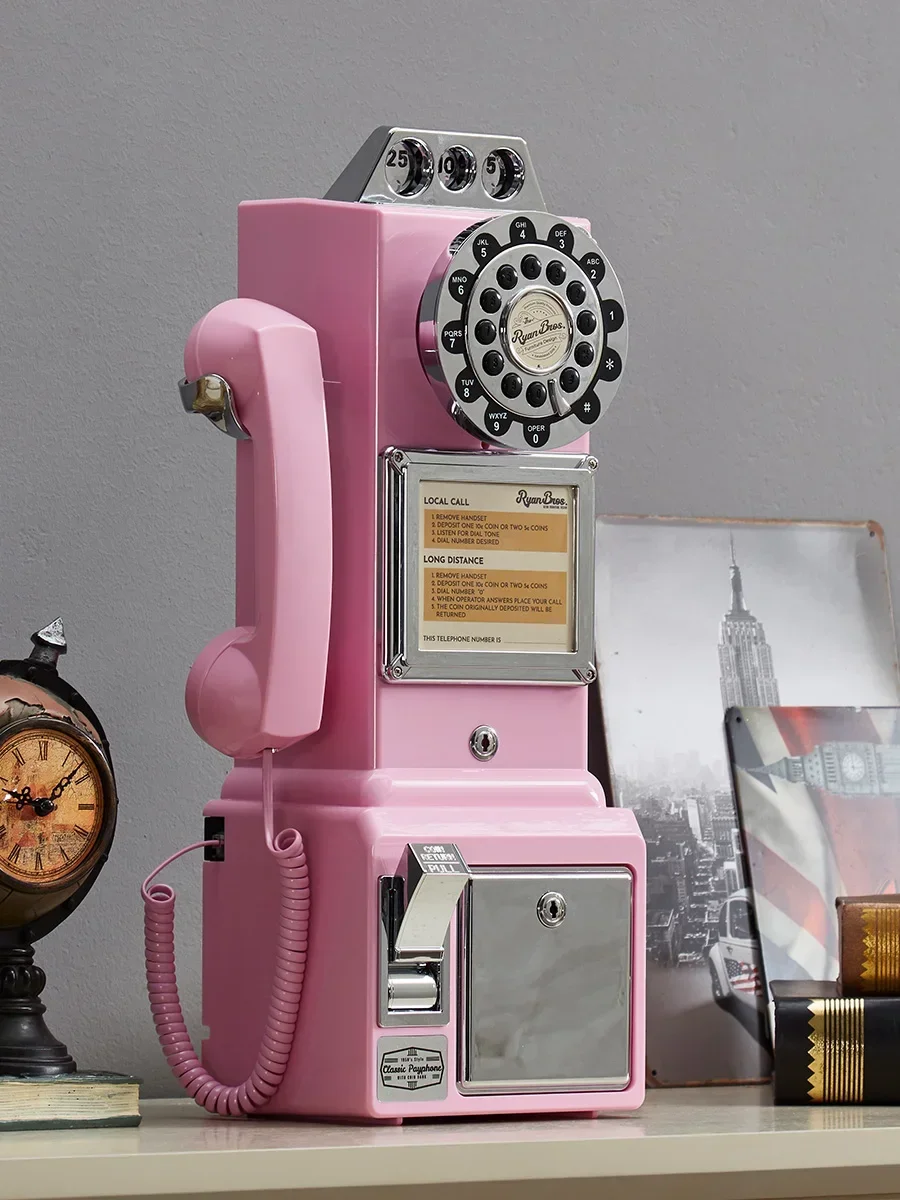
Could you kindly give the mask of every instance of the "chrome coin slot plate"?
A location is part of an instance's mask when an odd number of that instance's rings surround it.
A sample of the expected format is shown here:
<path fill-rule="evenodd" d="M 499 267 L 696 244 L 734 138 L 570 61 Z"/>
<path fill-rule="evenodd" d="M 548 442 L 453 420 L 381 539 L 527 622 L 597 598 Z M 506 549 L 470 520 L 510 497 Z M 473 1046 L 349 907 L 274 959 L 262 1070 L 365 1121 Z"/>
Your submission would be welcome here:
<path fill-rule="evenodd" d="M 501 211 L 514 205 L 543 211 L 545 206 L 526 143 L 522 138 L 496 135 L 408 129 L 381 125 L 372 133 L 328 191 L 325 199 L 380 204 L 407 204 Z"/>

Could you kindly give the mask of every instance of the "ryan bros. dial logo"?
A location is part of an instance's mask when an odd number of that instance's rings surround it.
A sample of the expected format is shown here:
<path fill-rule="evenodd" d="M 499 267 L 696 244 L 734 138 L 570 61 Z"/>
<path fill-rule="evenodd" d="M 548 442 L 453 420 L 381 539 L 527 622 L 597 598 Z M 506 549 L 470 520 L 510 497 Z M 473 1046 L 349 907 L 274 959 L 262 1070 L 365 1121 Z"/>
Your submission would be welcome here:
<path fill-rule="evenodd" d="M 521 294 L 511 306 L 506 324 L 506 340 L 510 354 L 524 369 L 534 372 L 551 371 L 567 357 L 571 342 L 571 325 L 565 306 L 554 294 L 540 289 L 534 289 Z"/>

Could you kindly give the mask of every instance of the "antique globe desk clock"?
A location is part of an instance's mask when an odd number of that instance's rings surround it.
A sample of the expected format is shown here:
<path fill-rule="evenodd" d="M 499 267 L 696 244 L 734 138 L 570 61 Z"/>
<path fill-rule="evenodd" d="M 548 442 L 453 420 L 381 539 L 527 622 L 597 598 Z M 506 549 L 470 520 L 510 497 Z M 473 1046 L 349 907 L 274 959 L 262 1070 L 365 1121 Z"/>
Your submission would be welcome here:
<path fill-rule="evenodd" d="M 74 1073 L 77 1066 L 64 1045 L 51 1034 L 43 1020 L 45 1008 L 39 998 L 45 983 L 44 972 L 34 964 L 32 943 L 47 934 L 69 915 L 86 896 L 108 856 L 116 821 L 116 792 L 106 739 L 99 721 L 85 700 L 57 674 L 57 660 L 67 649 L 62 623 L 59 619 L 32 636 L 34 647 L 27 660 L 0 660 L 0 1075 L 47 1077 Z"/>
<path fill-rule="evenodd" d="M 182 402 L 237 440 L 236 623 L 201 652 L 189 675 L 186 706 L 195 731 L 234 762 L 219 798 L 206 806 L 203 908 L 203 1020 L 210 1030 L 200 1060 L 187 1035 L 174 978 L 172 890 L 149 879 L 144 887 L 149 995 L 165 1055 L 188 1092 L 211 1111 L 376 1120 L 511 1113 L 595 1113 L 637 1107 L 643 1098 L 644 847 L 632 812 L 610 808 L 586 767 L 588 686 L 593 680 L 594 459 L 587 436 L 617 390 L 627 351 L 626 316 L 618 280 L 584 221 L 549 214 L 522 139 L 381 128 L 373 134 L 324 198 L 243 203 L 238 222 L 238 294 L 202 318 L 187 342 Z"/>

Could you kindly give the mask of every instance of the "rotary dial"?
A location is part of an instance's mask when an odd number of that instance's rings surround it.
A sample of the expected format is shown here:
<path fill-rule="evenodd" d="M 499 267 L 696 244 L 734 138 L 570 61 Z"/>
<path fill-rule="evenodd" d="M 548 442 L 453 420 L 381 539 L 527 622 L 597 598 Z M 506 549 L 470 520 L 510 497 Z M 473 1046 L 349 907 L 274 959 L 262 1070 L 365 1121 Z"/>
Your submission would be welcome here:
<path fill-rule="evenodd" d="M 422 299 L 419 317 L 420 356 L 438 394 L 456 420 L 481 440 L 516 449 L 556 448 L 575 441 L 596 421 L 617 391 L 627 351 L 627 323 L 620 283 L 596 243 L 582 228 L 544 213 L 520 213 L 493 218 L 461 233 L 437 264 Z"/>

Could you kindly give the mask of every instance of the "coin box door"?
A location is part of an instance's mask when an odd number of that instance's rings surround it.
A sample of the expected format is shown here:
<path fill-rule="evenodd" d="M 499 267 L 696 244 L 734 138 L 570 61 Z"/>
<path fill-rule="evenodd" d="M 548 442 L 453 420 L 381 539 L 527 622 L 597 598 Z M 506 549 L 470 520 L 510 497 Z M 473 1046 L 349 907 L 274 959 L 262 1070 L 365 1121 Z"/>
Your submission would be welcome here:
<path fill-rule="evenodd" d="M 460 1089 L 475 1092 L 520 1092 L 624 1089 L 630 1081 L 630 1025 L 632 957 L 632 876 L 627 868 L 609 867 L 600 869 L 473 870 L 462 919 L 463 990 L 460 1038 Z"/>

